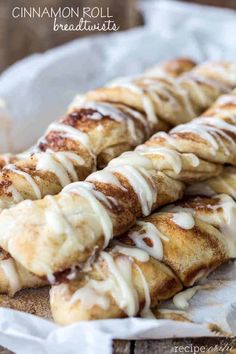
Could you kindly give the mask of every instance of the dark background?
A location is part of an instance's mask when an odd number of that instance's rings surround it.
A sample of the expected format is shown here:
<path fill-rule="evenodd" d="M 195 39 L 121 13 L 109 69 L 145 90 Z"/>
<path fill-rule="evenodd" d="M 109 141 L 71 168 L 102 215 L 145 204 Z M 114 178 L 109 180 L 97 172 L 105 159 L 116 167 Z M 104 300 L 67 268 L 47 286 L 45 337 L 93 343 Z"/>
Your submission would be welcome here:
<path fill-rule="evenodd" d="M 54 32 L 52 29 L 53 19 L 45 17 L 39 19 L 35 18 L 18 18 L 16 19 L 12 17 L 12 8 L 18 6 L 23 7 L 27 7 L 31 6 L 44 8 L 45 6 L 55 8 L 68 6 L 72 7 L 95 6 L 109 7 L 115 21 L 121 30 L 128 29 L 135 26 L 142 25 L 142 18 L 138 11 L 138 0 L 0 0 L 0 72 L 16 61 L 32 53 L 38 52 L 42 52 L 48 49 L 76 38 L 94 34 L 94 32 Z M 193 2 L 201 4 L 225 7 L 236 9 L 236 0 L 193 0 L 191 1 L 185 0 L 185 2 Z M 79 20 L 74 18 L 75 25 Z M 70 23 L 73 23 L 73 19 L 69 18 Z M 140 0 L 144 2 L 149 0 Z"/>

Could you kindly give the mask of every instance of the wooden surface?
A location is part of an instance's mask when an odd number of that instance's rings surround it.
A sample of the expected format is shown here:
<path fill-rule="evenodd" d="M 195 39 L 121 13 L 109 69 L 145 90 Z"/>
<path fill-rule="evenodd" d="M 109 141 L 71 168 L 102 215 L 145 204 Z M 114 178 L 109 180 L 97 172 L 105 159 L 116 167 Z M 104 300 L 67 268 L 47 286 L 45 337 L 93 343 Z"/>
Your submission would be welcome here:
<path fill-rule="evenodd" d="M 230 347 L 234 349 L 236 348 L 236 338 L 229 339 L 227 338 L 196 338 L 194 339 L 179 339 L 157 340 L 151 340 L 147 341 L 143 340 L 139 341 L 125 341 L 117 340 L 113 342 L 113 354 L 164 354 L 177 353 L 183 347 L 186 351 L 183 350 L 182 352 L 194 353 L 194 351 L 190 351 L 191 347 L 204 348 L 203 353 L 212 354 L 224 354 L 229 353 L 236 354 L 236 350 L 230 351 L 226 350 Z M 0 354 L 10 354 L 13 353 L 1 347 L 0 347 Z M 225 350 L 220 349 L 225 347 Z M 216 346 L 218 346 L 218 351 Z M 195 353 L 197 353 L 196 349 Z"/>
<path fill-rule="evenodd" d="M 125 341 L 114 341 L 113 348 L 113 353 L 116 354 L 168 354 L 178 352 L 177 350 L 184 346 L 186 352 L 195 353 L 189 350 L 191 345 L 200 348 L 200 347 L 205 348 L 204 353 L 211 354 L 225 354 L 230 352 L 228 351 L 219 349 L 227 346 L 229 347 L 236 348 L 236 338 L 232 339 L 220 338 L 197 338 L 193 339 L 170 339 L 166 340 L 132 341 L 129 342 Z M 218 346 L 219 350 L 207 350 L 212 348 L 216 349 L 216 345 Z M 232 354 L 236 352 L 232 350 Z M 197 348 L 196 351 L 197 354 Z"/>

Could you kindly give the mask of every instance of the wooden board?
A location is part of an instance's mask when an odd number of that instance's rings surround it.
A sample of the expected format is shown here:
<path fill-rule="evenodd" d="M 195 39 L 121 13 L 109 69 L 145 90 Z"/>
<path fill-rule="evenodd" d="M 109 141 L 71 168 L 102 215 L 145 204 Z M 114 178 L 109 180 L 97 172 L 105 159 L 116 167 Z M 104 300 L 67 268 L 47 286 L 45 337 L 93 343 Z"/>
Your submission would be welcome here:
<path fill-rule="evenodd" d="M 225 354 L 227 353 L 236 354 L 236 338 L 197 338 L 193 339 L 179 339 L 157 340 L 126 341 L 117 340 L 113 342 L 113 354 L 168 354 L 172 353 L 185 352 L 181 349 L 185 347 L 186 352 L 190 352 L 191 346 L 192 344 L 192 349 L 195 345 L 198 348 L 205 348 L 204 353 L 209 354 Z M 1 347 L 0 347 L 0 354 L 10 354 L 13 353 Z M 228 348 L 235 348 L 230 353 Z M 225 348 L 225 350 L 221 349 Z"/>

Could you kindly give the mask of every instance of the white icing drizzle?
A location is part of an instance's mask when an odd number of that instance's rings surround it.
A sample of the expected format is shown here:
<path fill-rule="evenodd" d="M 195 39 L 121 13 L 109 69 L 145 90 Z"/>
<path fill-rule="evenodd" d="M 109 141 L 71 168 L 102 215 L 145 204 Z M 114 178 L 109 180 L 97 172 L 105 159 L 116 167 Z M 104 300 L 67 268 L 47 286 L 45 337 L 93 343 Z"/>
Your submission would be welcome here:
<path fill-rule="evenodd" d="M 84 101 L 80 107 L 92 109 L 98 111 L 89 117 L 92 119 L 99 120 L 103 118 L 104 116 L 108 116 L 112 119 L 118 122 L 122 122 L 126 121 L 128 130 L 130 134 L 133 144 L 138 144 L 139 142 L 136 129 L 133 118 L 137 119 L 145 125 L 147 124 L 147 122 L 142 114 L 138 112 L 133 109 L 129 108 L 124 105 L 114 105 L 107 103 L 91 101 Z"/>
<path fill-rule="evenodd" d="M 126 152 L 119 157 L 112 160 L 104 170 L 96 172 L 88 177 L 87 180 L 92 181 L 97 181 L 114 185 L 123 190 L 126 190 L 121 184 L 117 177 L 113 174 L 116 172 L 124 176 L 128 181 L 137 195 L 144 216 L 149 214 L 156 199 L 156 190 L 155 185 L 152 179 L 152 174 L 148 171 L 153 168 L 151 160 L 143 156 L 137 152 Z"/>
<path fill-rule="evenodd" d="M 140 168 L 128 165 L 123 166 L 118 166 L 111 168 L 116 172 L 122 174 L 128 181 L 137 195 L 139 202 L 141 207 L 142 213 L 145 216 L 149 215 L 156 200 L 156 196 L 157 190 L 156 192 L 155 186 L 152 180 L 151 174 L 142 168 Z"/>
<path fill-rule="evenodd" d="M 218 205 L 212 206 L 212 209 L 217 211 L 218 209 L 222 209 L 223 213 L 223 219 L 222 221 L 221 213 L 215 213 L 216 218 L 218 215 L 218 220 L 219 226 L 221 231 L 225 237 L 226 242 L 228 243 L 229 253 L 231 258 L 235 258 L 236 256 L 236 240 L 235 236 L 236 224 L 236 203 L 230 196 L 225 194 L 221 194 L 214 197 L 221 200 L 220 201 Z"/>
<path fill-rule="evenodd" d="M 150 124 L 155 124 L 158 122 L 158 118 L 155 112 L 155 109 L 153 103 L 148 94 L 146 94 L 142 88 L 137 84 L 129 78 L 120 78 L 109 84 L 109 87 L 124 87 L 138 95 L 141 96 L 143 107 L 144 110 L 147 116 L 148 120 Z"/>
<path fill-rule="evenodd" d="M 188 158 L 186 159 L 190 159 L 190 162 L 193 167 L 195 167 L 199 166 L 200 162 L 199 158 L 194 154 L 192 153 L 187 153 L 185 156 Z"/>
<path fill-rule="evenodd" d="M 102 260 L 106 262 L 109 274 L 107 279 L 98 281 L 99 280 L 90 279 L 85 285 L 85 286 L 77 290 L 70 299 L 70 303 L 73 304 L 78 301 L 80 301 L 82 306 L 86 308 L 91 308 L 96 305 L 100 306 L 102 309 L 106 310 L 109 308 L 110 302 L 109 294 L 113 297 L 119 308 L 123 310 L 128 316 L 132 316 L 136 315 L 139 309 L 139 304 L 137 292 L 132 281 L 132 260 L 123 256 L 118 257 L 114 260 L 110 254 L 106 252 L 101 252 L 100 256 Z M 97 270 L 102 273 L 103 271 L 101 266 L 97 265 Z"/>
<path fill-rule="evenodd" d="M 62 133 L 63 136 L 69 138 L 69 139 L 77 141 L 87 148 L 87 149 L 91 154 L 91 147 L 90 140 L 88 134 L 85 133 L 80 131 L 73 127 L 62 123 L 57 122 L 53 122 L 55 123 L 50 124 L 47 131 L 45 135 L 53 131 Z"/>
<path fill-rule="evenodd" d="M 65 186 L 71 183 L 71 180 L 66 169 L 64 167 L 61 162 L 56 160 L 56 155 L 49 152 L 42 152 L 37 155 L 38 159 L 37 166 L 36 165 L 37 170 L 48 171 L 49 171 L 55 174 L 59 181 L 61 185 L 61 186 Z"/>
<path fill-rule="evenodd" d="M 104 310 L 108 309 L 110 304 L 110 300 L 107 294 L 111 289 L 111 283 L 108 279 L 108 281 L 102 280 L 104 281 L 98 281 L 91 279 L 86 283 L 86 285 L 76 291 L 72 296 L 70 300 L 70 302 L 72 305 L 78 301 L 80 301 L 83 308 L 89 309 L 96 305 L 100 307 Z"/>
<path fill-rule="evenodd" d="M 155 109 L 152 101 L 149 97 L 148 95 L 144 94 L 143 97 L 143 104 L 144 110 L 147 115 L 147 117 L 150 123 L 155 124 L 157 124 L 159 120 L 155 111 Z"/>
<path fill-rule="evenodd" d="M 151 160 L 143 156 L 137 152 L 126 152 L 119 157 L 111 161 L 106 169 L 107 170 L 113 172 L 117 172 L 124 176 L 128 181 L 137 195 L 141 206 L 142 211 L 144 216 L 150 214 L 153 205 L 156 200 L 156 193 L 157 193 L 154 182 L 152 178 L 151 171 L 153 167 Z"/>
<path fill-rule="evenodd" d="M 137 151 L 142 154 L 146 155 L 147 154 L 154 154 L 161 155 L 166 159 L 173 169 L 176 174 L 178 174 L 181 172 L 182 168 L 182 163 L 181 158 L 179 153 L 171 149 L 162 147 L 158 148 L 159 147 L 153 147 L 145 144 L 138 147 L 137 147 L 136 151 Z"/>
<path fill-rule="evenodd" d="M 136 268 L 139 273 L 142 282 L 145 298 L 145 304 L 143 308 L 140 313 L 141 317 L 146 318 L 151 318 L 155 319 L 155 317 L 152 312 L 150 308 L 151 304 L 150 290 L 148 284 L 144 275 L 140 267 L 136 265 Z"/>
<path fill-rule="evenodd" d="M 104 235 L 104 249 L 108 244 L 113 235 L 113 226 L 111 218 L 109 214 L 106 209 L 100 201 L 106 203 L 109 207 L 110 203 L 107 197 L 100 192 L 94 190 L 94 185 L 89 182 L 76 182 L 66 186 L 62 191 L 62 193 L 74 193 L 78 194 L 87 199 L 91 207 L 94 211 L 101 225 Z"/>
<path fill-rule="evenodd" d="M 229 85 L 234 85 L 235 80 L 236 76 L 234 72 L 235 68 L 235 64 L 230 62 L 228 66 L 223 65 L 219 62 L 214 62 L 214 65 L 209 65 L 209 62 L 205 62 L 205 63 L 197 67 L 197 68 L 193 70 L 201 73 L 201 72 L 203 68 L 203 73 L 205 73 L 207 69 L 207 75 L 206 79 L 207 79 L 207 77 L 210 82 L 211 78 L 216 79 L 217 79 L 216 83 L 220 84 L 221 79 L 223 82 L 228 82 L 231 84 Z"/>
<path fill-rule="evenodd" d="M 154 317 L 150 309 L 151 302 L 149 288 L 146 280 L 142 271 L 138 265 L 133 263 L 132 259 L 129 258 L 135 256 L 127 254 L 126 251 L 129 247 L 123 247 L 116 245 L 112 252 L 116 252 L 121 253 L 128 257 L 119 256 L 114 259 L 112 254 L 103 251 L 100 255 L 101 259 L 106 262 L 108 269 L 109 275 L 107 275 L 107 279 L 99 280 L 89 279 L 87 283 L 73 294 L 69 302 L 73 304 L 80 301 L 82 307 L 89 309 L 96 305 L 101 307 L 102 309 L 107 310 L 110 305 L 110 299 L 109 294 L 113 297 L 118 307 L 124 311 L 129 317 L 137 314 L 139 310 L 139 300 L 138 295 L 132 280 L 132 266 L 134 265 L 140 276 L 144 291 L 145 301 L 145 305 L 140 315 L 143 317 L 155 318 Z M 95 269 L 102 274 L 104 270 L 98 263 Z M 138 258 L 140 257 L 141 253 L 140 253 Z"/>
<path fill-rule="evenodd" d="M 134 316 L 139 312 L 139 300 L 138 295 L 132 280 L 132 266 L 135 266 L 140 276 L 143 285 L 145 300 L 145 305 L 140 315 L 143 317 L 155 318 L 154 317 L 150 309 L 151 302 L 149 288 L 146 280 L 139 266 L 133 263 L 132 259 L 129 258 L 134 256 L 134 254 L 131 255 L 125 251 L 132 248 L 127 247 L 123 247 L 116 245 L 112 252 L 116 252 L 121 253 L 128 257 L 119 256 L 114 259 L 112 255 L 107 252 L 101 252 L 100 256 L 103 261 L 105 261 L 108 268 L 109 275 L 107 275 L 107 279 L 99 280 L 89 279 L 87 283 L 73 294 L 69 302 L 73 304 L 80 300 L 81 306 L 87 309 L 91 308 L 96 305 L 101 307 L 102 309 L 107 310 L 110 305 L 110 299 L 109 294 L 113 297 L 118 307 L 124 311 L 129 317 Z M 104 270 L 98 263 L 95 269 L 102 274 Z M 140 258 L 141 253 L 140 253 L 138 258 Z"/>
<path fill-rule="evenodd" d="M 113 280 L 114 286 L 111 292 L 116 302 L 121 309 L 130 317 L 136 315 L 139 309 L 139 305 L 137 292 L 133 285 L 132 278 L 132 262 L 129 258 L 125 257 L 118 257 L 115 261 L 109 253 L 105 252 L 101 252 L 101 257 L 107 264 L 108 268 Z"/>
<path fill-rule="evenodd" d="M 129 132 L 130 138 L 130 143 L 134 145 L 138 145 L 142 140 L 143 139 L 139 138 L 137 132 L 134 121 L 132 119 L 128 119 L 127 122 L 127 127 Z"/>
<path fill-rule="evenodd" d="M 82 165 L 85 163 L 84 159 L 83 159 L 75 153 L 66 151 L 64 152 L 56 152 L 55 154 L 56 158 L 61 164 L 67 172 L 71 177 L 74 182 L 78 180 L 78 177 L 74 164 L 71 162 L 74 161 L 78 164 L 76 165 Z"/>
<path fill-rule="evenodd" d="M 197 99 L 201 106 L 206 107 L 209 103 L 209 99 L 207 95 L 205 95 L 197 81 L 199 81 L 199 80 L 203 81 L 201 77 L 197 75 L 194 75 L 190 74 L 192 75 L 187 75 L 188 79 L 188 85 L 190 85 L 191 89 L 192 90 L 194 95 Z M 212 84 L 213 82 L 208 80 L 208 81 L 203 82 L 211 86 L 213 86 Z"/>
<path fill-rule="evenodd" d="M 186 229 L 187 230 L 192 229 L 195 225 L 195 221 L 191 213 L 185 212 L 177 212 L 173 215 L 172 219 L 176 225 L 180 226 L 182 229 Z"/>
<path fill-rule="evenodd" d="M 202 116 L 203 122 L 214 126 L 220 129 L 224 129 L 233 133 L 234 134 L 236 134 L 236 126 L 227 122 L 222 119 L 215 117 L 206 117 Z"/>
<path fill-rule="evenodd" d="M 156 259 L 161 260 L 163 259 L 163 249 L 162 240 L 166 241 L 170 240 L 160 232 L 153 223 L 140 221 L 136 224 L 142 227 L 138 230 L 131 230 L 128 235 L 129 238 L 134 242 L 135 246 L 136 246 L 142 250 L 143 250 Z M 151 242 L 151 246 L 148 245 L 145 241 L 145 239 L 149 239 Z"/>
<path fill-rule="evenodd" d="M 181 104 L 183 103 L 188 116 L 192 117 L 195 115 L 190 98 L 190 97 L 186 89 L 180 85 L 181 81 L 181 78 L 179 81 L 168 78 L 168 79 L 165 77 L 164 83 L 162 78 L 161 83 L 161 85 L 158 81 L 154 80 L 154 83 L 150 86 L 150 90 L 148 90 L 149 93 L 153 99 L 153 101 L 157 103 L 156 104 L 161 106 L 163 103 L 160 97 L 164 95 L 172 106 L 177 105 L 178 105 L 179 97 L 180 97 L 182 101 Z"/>
<path fill-rule="evenodd" d="M 220 145 L 223 149 L 225 154 L 230 156 L 230 152 L 222 138 L 235 147 L 236 143 L 230 136 L 221 129 L 226 129 L 235 132 L 235 130 L 232 125 L 221 120 L 217 118 L 199 118 L 201 119 L 196 119 L 190 123 L 184 125 L 180 125 L 172 129 L 170 133 L 177 133 L 190 132 L 198 135 L 205 140 L 212 146 L 214 150 L 218 150 Z M 213 125 L 206 125 L 211 124 Z"/>
<path fill-rule="evenodd" d="M 50 207 L 46 208 L 45 211 L 45 215 L 46 223 L 47 227 L 53 231 L 55 233 L 59 235 L 68 235 L 68 237 L 69 241 L 72 237 L 76 242 L 76 246 L 79 251 L 83 251 L 84 250 L 84 246 L 80 241 L 76 232 L 71 225 L 69 221 L 63 213 L 54 196 L 48 196 L 46 197 L 50 204 Z M 49 279 L 53 280 L 49 272 L 48 275 Z"/>
<path fill-rule="evenodd" d="M 91 101 L 86 101 L 83 105 L 82 109 L 83 108 L 89 108 L 98 111 L 99 114 L 100 112 L 100 119 L 104 116 L 108 116 L 112 119 L 119 122 L 126 120 L 127 116 L 123 114 L 121 110 L 117 109 L 114 105 L 107 103 Z M 93 116 L 90 117 L 93 119 Z"/>
<path fill-rule="evenodd" d="M 219 97 L 217 101 L 217 105 L 224 105 L 231 104 L 235 105 L 236 103 L 236 95 L 229 94 L 227 95 L 223 95 Z"/>
<path fill-rule="evenodd" d="M 105 169 L 93 173 L 89 175 L 86 179 L 86 181 L 90 181 L 91 182 L 95 181 L 99 182 L 106 183 L 117 186 L 119 188 L 126 191 L 126 188 L 122 186 L 118 178 L 110 171 L 106 168 L 103 168 Z"/>
<path fill-rule="evenodd" d="M 122 104 L 114 104 L 101 102 L 91 101 L 87 101 L 85 97 L 76 97 L 70 108 L 72 111 L 77 108 L 89 108 L 97 111 L 89 116 L 89 119 L 100 120 L 105 116 L 109 116 L 112 119 L 118 122 L 122 122 L 126 121 L 128 130 L 133 144 L 137 145 L 141 139 L 138 139 L 137 133 L 135 125 L 134 120 L 137 120 L 144 125 L 145 129 L 148 130 L 148 123 L 144 115 L 134 109 L 133 109 Z"/>
<path fill-rule="evenodd" d="M 140 112 L 125 105 L 118 105 L 118 107 L 120 107 L 122 111 L 123 111 L 127 113 L 142 124 L 143 125 L 146 127 L 147 125 L 147 121 L 145 115 Z"/>
<path fill-rule="evenodd" d="M 42 197 L 41 192 L 39 187 L 30 174 L 26 172 L 19 170 L 15 165 L 11 164 L 8 164 L 5 169 L 10 170 L 19 175 L 23 176 L 30 186 L 34 193 L 37 199 L 41 199 Z M 20 194 L 16 196 L 16 198 L 20 197 Z M 14 188 L 15 190 L 16 192 L 16 188 Z"/>
<path fill-rule="evenodd" d="M 55 284 L 56 280 L 56 278 L 52 273 L 48 273 L 47 275 L 47 279 L 50 285 L 51 283 L 51 285 Z"/>
<path fill-rule="evenodd" d="M 117 252 L 128 256 L 132 258 L 134 258 L 141 262 L 147 262 L 149 259 L 150 258 L 148 253 L 145 251 L 141 249 L 134 247 L 121 244 L 114 242 L 114 246 L 115 245 L 112 249 L 112 252 L 116 253 Z"/>
<path fill-rule="evenodd" d="M 222 208 L 225 218 L 227 224 L 230 224 L 234 216 L 233 212 L 236 211 L 236 204 L 234 200 L 229 196 L 225 194 L 221 194 L 216 196 L 217 200 L 219 197 L 220 201 L 220 205 L 218 207 Z"/>
<path fill-rule="evenodd" d="M 42 152 L 37 154 L 38 161 L 36 167 L 38 170 L 49 171 L 54 173 L 57 177 L 61 185 L 64 186 L 74 181 L 74 182 L 78 180 L 77 172 L 75 166 L 73 162 L 80 166 L 86 162 L 82 158 L 75 153 L 66 151 L 53 152 L 53 151 L 49 149 L 45 151 L 47 152 Z"/>
<path fill-rule="evenodd" d="M 62 186 L 68 185 L 72 181 L 78 181 L 78 176 L 75 167 L 72 161 L 76 162 L 79 166 L 84 164 L 84 160 L 79 156 L 75 153 L 71 152 L 54 152 L 48 149 L 47 151 L 36 154 L 38 160 L 37 162 L 36 169 L 40 170 L 53 172 L 56 175 Z M 17 174 L 23 176 L 30 186 L 33 191 L 35 195 L 36 199 L 42 199 L 42 194 L 40 188 L 30 174 L 24 171 L 19 170 L 16 165 L 10 164 L 5 167 L 5 170 L 10 170 Z M 22 195 L 15 186 L 12 185 L 8 187 L 8 191 L 13 194 L 12 195 L 14 202 L 18 203 L 24 199 Z"/>
<path fill-rule="evenodd" d="M 177 105 L 180 97 L 190 118 L 191 117 L 194 117 L 195 113 L 191 101 L 190 96 L 185 88 L 181 84 L 183 80 L 175 81 L 169 78 L 164 80 L 157 81 L 156 79 L 150 78 L 141 77 L 139 81 L 135 81 L 134 78 L 122 78 L 117 80 L 109 85 L 111 87 L 124 87 L 137 94 L 142 97 L 144 110 L 146 113 L 150 122 L 155 124 L 157 121 L 157 117 L 153 103 L 154 101 L 157 106 L 161 106 L 163 102 L 162 101 L 161 96 L 165 96 L 169 101 L 173 105 Z M 201 104 L 205 106 L 208 101 L 207 96 L 203 92 L 200 85 L 196 82 L 194 78 L 186 76 L 184 79 L 191 87 L 198 99 Z M 210 84 L 213 86 L 213 82 L 211 80 Z M 197 76 L 199 80 L 202 78 Z"/>
<path fill-rule="evenodd" d="M 17 291 L 21 289 L 21 281 L 16 269 L 14 260 L 11 258 L 10 258 L 0 261 L 0 266 L 5 274 L 5 276 L 9 283 L 9 292 L 10 296 L 13 296 Z"/>
<path fill-rule="evenodd" d="M 175 137 L 171 136 L 169 133 L 163 132 L 158 132 L 152 136 L 152 139 L 159 138 L 159 137 L 165 140 L 168 144 L 169 145 L 175 148 L 176 146 Z M 171 132 L 174 130 L 172 129 L 170 132 Z M 186 125 L 185 123 L 184 127 Z"/>
<path fill-rule="evenodd" d="M 173 297 L 173 302 L 176 307 L 183 310 L 188 308 L 189 306 L 188 300 L 189 301 L 190 301 L 192 297 L 196 294 L 196 292 L 202 288 L 201 286 L 194 286 L 194 287 L 187 289 L 177 294 Z"/>
<path fill-rule="evenodd" d="M 198 124 L 193 121 L 194 122 L 192 122 L 188 124 L 180 125 L 176 127 L 171 130 L 171 133 L 181 133 L 188 132 L 193 133 L 198 135 L 205 140 L 209 142 L 210 145 L 216 150 L 218 150 L 219 145 L 215 137 L 214 137 L 206 130 L 210 130 L 211 128 L 202 124 Z"/>
<path fill-rule="evenodd" d="M 148 157 L 142 156 L 143 155 L 136 151 L 129 151 L 123 153 L 118 157 L 111 160 L 108 165 L 108 168 L 125 165 L 129 165 L 137 167 L 141 167 L 145 169 L 153 169 L 153 165 L 152 161 Z"/>

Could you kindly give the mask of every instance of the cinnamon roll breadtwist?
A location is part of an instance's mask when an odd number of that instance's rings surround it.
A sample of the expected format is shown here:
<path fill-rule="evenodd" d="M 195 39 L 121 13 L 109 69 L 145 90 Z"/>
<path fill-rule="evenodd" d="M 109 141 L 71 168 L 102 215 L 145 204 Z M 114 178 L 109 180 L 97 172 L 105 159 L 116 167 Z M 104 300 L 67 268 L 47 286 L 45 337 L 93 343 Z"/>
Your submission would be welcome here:
<path fill-rule="evenodd" d="M 178 293 L 185 287 L 190 287 L 211 272 L 217 267 L 236 255 L 236 239 L 233 234 L 235 227 L 233 220 L 236 215 L 236 202 L 226 195 L 217 195 L 212 198 L 197 198 L 171 206 L 140 221 L 126 234 L 111 243 L 108 249 L 102 252 L 90 268 L 77 275 L 75 270 L 68 274 L 64 274 L 64 279 L 61 284 L 53 286 L 50 292 L 50 300 L 52 312 L 55 321 L 61 324 L 68 324 L 76 321 L 125 317 L 130 316 L 154 317 L 151 311 L 162 300 L 169 299 Z M 177 305 L 181 302 L 182 293 L 173 299 Z"/>
<path fill-rule="evenodd" d="M 0 244 L 14 259 L 31 272 L 41 277 L 47 277 L 52 281 L 57 273 L 77 266 L 81 266 L 100 249 L 105 248 L 113 237 L 117 237 L 127 231 L 136 222 L 137 218 L 146 216 L 159 207 L 179 199 L 182 195 L 185 188 L 185 183 L 194 183 L 217 175 L 221 172 L 223 164 L 236 164 L 235 133 L 235 114 L 236 110 L 235 91 L 218 99 L 211 109 L 197 119 L 173 129 L 168 134 L 163 132 L 155 134 L 152 138 L 133 152 L 127 152 L 110 162 L 106 168 L 90 175 L 85 182 L 79 182 L 69 185 L 57 196 L 48 196 L 38 201 L 26 201 L 8 210 L 4 210 L 0 216 L 0 225 L 1 229 Z"/>
<path fill-rule="evenodd" d="M 121 80 L 104 88 L 89 92 L 82 97 L 76 98 L 70 107 L 68 115 L 59 122 L 51 124 L 45 135 L 38 143 L 33 153 L 29 158 L 11 165 L 7 165 L 0 174 L 0 208 L 7 208 L 25 199 L 39 199 L 49 194 L 53 195 L 58 193 L 65 185 L 78 180 L 82 180 L 94 169 L 106 165 L 109 160 L 125 151 L 133 148 L 144 141 L 155 131 L 168 129 L 170 124 L 176 124 L 188 121 L 208 107 L 220 94 L 228 91 L 236 82 L 235 74 L 236 68 L 234 63 L 217 63 L 213 62 L 197 67 L 175 79 L 163 75 L 155 76 L 142 76 L 132 79 Z M 178 64 L 184 71 L 192 65 L 180 60 Z M 164 66 L 161 71 L 169 71 Z"/>
<path fill-rule="evenodd" d="M 7 163 L 0 175 L 0 209 L 7 208 L 25 199 L 40 199 L 49 194 L 57 194 L 66 185 L 74 181 L 82 180 L 95 169 L 105 166 L 109 160 L 127 150 L 131 150 L 137 145 L 146 140 L 154 132 L 158 130 L 165 130 L 169 128 L 169 124 L 152 116 L 153 120 L 150 119 L 150 111 L 140 111 L 126 105 L 121 101 L 117 104 L 105 102 L 95 102 L 81 96 L 72 103 L 66 116 L 61 120 L 50 125 L 45 134 L 31 150 L 26 154 L 13 155 L 7 154 L 0 156 L 0 163 L 2 167 Z M 187 59 L 176 59 L 158 65 L 159 71 L 152 75 L 152 79 L 159 83 L 159 91 L 155 94 L 157 98 L 164 90 L 169 85 L 180 91 L 180 88 L 173 78 L 195 67 L 195 63 Z M 212 88 L 213 94 L 219 95 L 223 88 L 215 83 Z M 165 105 L 171 116 L 175 113 L 168 102 Z M 179 105 L 179 99 L 173 94 L 172 104 Z M 187 95 L 185 91 L 182 95 Z"/>
<path fill-rule="evenodd" d="M 2 169 L 7 164 L 1 176 L 0 193 L 1 207 L 6 208 L 24 199 L 36 199 L 48 194 L 54 194 L 60 191 L 63 185 L 79 178 L 83 180 L 93 168 L 93 156 L 97 159 L 96 166 L 106 165 L 109 160 L 123 151 L 133 148 L 138 143 L 151 134 L 151 128 L 146 119 L 145 113 L 140 112 L 122 104 L 108 104 L 104 102 L 87 102 L 86 100 L 78 106 L 78 100 L 76 100 L 76 107 L 71 107 L 67 116 L 61 122 L 51 124 L 44 137 L 40 139 L 34 147 L 23 153 L 17 154 L 0 154 L 0 165 Z M 4 264 L 0 269 L 0 292 L 7 292 L 11 294 L 23 287 L 33 286 L 32 280 L 33 278 L 35 286 L 46 283 L 29 273 L 2 250 L 0 253 L 0 264 Z M 168 81 L 167 77 L 176 77 L 192 69 L 196 64 L 188 59 L 176 59 L 158 64 L 151 77 L 162 77 Z M 153 129 L 166 129 L 168 125 L 163 122 L 157 122 L 153 125 Z M 89 137 L 92 142 L 95 151 L 94 155 L 88 143 Z M 89 150 L 89 155 L 85 150 Z M 16 281 L 11 281 L 12 277 Z"/>
<path fill-rule="evenodd" d="M 196 64 L 196 63 L 188 58 L 176 58 L 178 59 L 169 60 L 161 63 L 152 68 L 147 70 L 145 73 L 146 76 L 157 77 L 166 77 L 167 75 L 172 77 L 175 78 L 181 75 L 186 72 L 190 71 Z M 0 169 L 1 169 L 6 165 L 10 163 L 14 163 L 23 158 L 28 157 L 25 153 L 23 155 L 22 153 L 18 154 L 6 153 L 2 153 L 4 154 L 0 154 Z M 115 156 L 117 155 L 116 154 L 112 155 L 111 155 L 110 159 Z M 33 149 L 29 149 L 31 150 L 28 150 L 30 156 L 30 151 L 32 150 L 33 152 Z M 105 161 L 108 160 L 105 155 Z M 110 153 L 109 149 L 108 151 L 108 155 Z"/>

